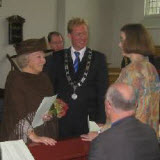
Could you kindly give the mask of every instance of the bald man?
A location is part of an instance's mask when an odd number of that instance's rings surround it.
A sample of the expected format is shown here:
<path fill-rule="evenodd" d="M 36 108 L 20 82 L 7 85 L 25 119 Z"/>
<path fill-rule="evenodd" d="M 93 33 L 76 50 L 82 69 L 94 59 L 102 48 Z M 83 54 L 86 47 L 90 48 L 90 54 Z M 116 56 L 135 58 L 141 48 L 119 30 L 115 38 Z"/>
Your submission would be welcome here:
<path fill-rule="evenodd" d="M 109 118 L 112 124 L 111 128 L 105 131 L 92 141 L 89 156 L 89 160 L 160 160 L 160 151 L 158 146 L 158 142 L 154 130 L 147 125 L 142 123 L 134 117 L 135 113 L 136 105 L 136 98 L 134 90 L 132 87 L 122 83 L 118 83 L 113 85 L 109 88 L 105 98 L 105 106 L 107 118 Z"/>

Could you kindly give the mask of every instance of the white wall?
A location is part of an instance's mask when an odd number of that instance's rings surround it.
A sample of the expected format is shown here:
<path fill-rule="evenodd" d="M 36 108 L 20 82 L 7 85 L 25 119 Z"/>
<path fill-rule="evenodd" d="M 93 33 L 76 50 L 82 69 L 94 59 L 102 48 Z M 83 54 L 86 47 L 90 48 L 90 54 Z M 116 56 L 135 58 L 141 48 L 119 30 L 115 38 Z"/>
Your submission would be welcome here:
<path fill-rule="evenodd" d="M 124 25 L 128 23 L 144 23 L 144 0 L 113 0 L 114 5 L 113 3 L 114 9 L 113 7 L 113 12 L 112 19 L 113 17 L 113 22 L 112 26 L 113 30 L 112 39 L 113 37 L 112 46 L 112 55 L 110 60 L 111 64 L 110 66 L 113 67 L 120 67 L 121 59 L 122 59 L 121 52 L 118 46 L 119 40 L 119 34 L 120 28 Z M 151 35 L 155 44 L 158 45 L 160 45 L 160 25 L 159 28 L 150 28 L 151 23 L 150 25 L 145 25 L 146 29 L 147 28 Z M 158 22 L 160 19 L 160 17 L 158 17 L 157 20 Z"/>
<path fill-rule="evenodd" d="M 104 53 L 105 53 L 108 57 L 111 51 L 111 47 L 110 49 L 111 43 L 110 39 L 112 35 L 111 29 L 112 31 L 112 26 L 111 28 L 112 22 L 112 1 L 102 0 L 65 0 L 65 15 L 64 19 L 65 23 L 65 37 L 67 37 L 67 21 L 74 17 L 81 17 L 85 19 L 88 22 L 89 26 L 89 42 L 88 46 L 92 48 L 93 49 L 100 51 Z M 66 47 L 70 46 L 70 43 L 68 39 L 66 39 Z"/>
<path fill-rule="evenodd" d="M 89 26 L 89 42 L 88 46 L 94 49 L 102 52 L 106 54 L 109 63 L 111 63 L 109 67 L 120 67 L 122 57 L 118 46 L 119 40 L 119 33 L 120 29 L 124 24 L 131 23 L 139 23 L 143 22 L 144 16 L 144 0 L 2 0 L 2 7 L 0 7 L 0 88 L 4 88 L 5 80 L 9 70 L 10 70 L 10 65 L 6 57 L 6 53 L 13 54 L 15 53 L 12 45 L 8 45 L 8 23 L 6 20 L 7 17 L 14 15 L 19 15 L 25 18 L 27 20 L 24 24 L 24 39 L 31 38 L 39 38 L 43 36 L 47 36 L 48 32 L 55 30 L 60 31 L 64 37 L 66 42 L 65 47 L 71 46 L 67 37 L 67 21 L 73 17 L 81 17 L 85 18 L 88 22 Z M 153 37 L 155 44 L 160 44 L 160 28 L 156 29 L 150 28 L 149 30 Z"/>
<path fill-rule="evenodd" d="M 120 28 L 124 25 L 128 23 L 139 23 L 143 20 L 144 16 L 143 17 L 144 9 L 143 10 L 144 6 L 143 4 L 145 2 L 142 0 L 114 0 L 114 5 L 113 3 L 114 8 L 113 9 L 113 13 L 112 17 L 113 19 L 113 24 L 112 29 L 113 27 L 113 31 L 112 38 L 113 36 L 112 47 L 112 57 L 110 63 L 111 61 L 111 67 L 120 67 L 121 59 L 122 59 L 121 52 L 118 46 L 119 42 L 120 32 Z"/>
<path fill-rule="evenodd" d="M 10 69 L 10 64 L 6 58 L 6 54 L 8 53 L 12 55 L 16 52 L 14 50 L 12 46 L 13 45 L 8 45 L 8 23 L 6 19 L 6 18 L 11 16 L 14 15 L 18 15 L 23 17 L 26 21 L 24 25 L 23 31 L 24 39 L 31 38 L 39 38 L 45 36 L 47 36 L 48 32 L 52 31 L 57 29 L 57 0 L 3 0 L 2 3 L 2 7 L 0 7 L 0 88 L 4 88 L 6 77 Z"/>

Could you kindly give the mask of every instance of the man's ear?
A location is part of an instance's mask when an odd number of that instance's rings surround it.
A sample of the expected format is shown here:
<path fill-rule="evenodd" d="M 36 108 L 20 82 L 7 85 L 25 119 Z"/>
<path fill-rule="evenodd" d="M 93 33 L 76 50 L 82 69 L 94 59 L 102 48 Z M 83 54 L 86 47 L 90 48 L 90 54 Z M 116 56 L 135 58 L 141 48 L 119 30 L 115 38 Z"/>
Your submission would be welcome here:
<path fill-rule="evenodd" d="M 105 102 L 105 108 L 106 110 L 110 110 L 112 108 L 110 103 L 107 99 Z"/>
<path fill-rule="evenodd" d="M 112 108 L 110 103 L 107 99 L 105 102 L 105 109 L 106 115 L 110 120 L 110 116 L 112 112 Z"/>

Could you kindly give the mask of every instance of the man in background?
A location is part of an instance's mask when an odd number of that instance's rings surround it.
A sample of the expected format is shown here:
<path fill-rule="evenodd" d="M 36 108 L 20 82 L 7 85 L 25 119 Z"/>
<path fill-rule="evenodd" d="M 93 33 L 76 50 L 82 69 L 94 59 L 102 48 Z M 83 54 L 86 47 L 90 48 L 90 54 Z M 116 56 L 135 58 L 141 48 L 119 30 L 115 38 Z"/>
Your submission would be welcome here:
<path fill-rule="evenodd" d="M 88 115 L 90 116 L 90 120 L 94 121 L 100 126 L 105 124 L 106 120 L 104 104 L 104 96 L 108 85 L 107 80 L 107 68 L 105 55 L 101 53 L 91 49 L 87 47 L 88 37 L 88 25 L 84 19 L 78 18 L 72 18 L 68 23 L 68 37 L 72 44 L 70 48 L 62 50 L 58 52 L 53 53 L 50 57 L 47 57 L 46 65 L 44 70 L 48 73 L 53 85 L 55 93 L 58 94 L 58 97 L 67 103 L 69 107 L 66 116 L 59 119 L 59 137 L 69 137 L 78 136 L 89 132 L 88 123 Z"/>
<path fill-rule="evenodd" d="M 64 40 L 62 36 L 59 32 L 53 31 L 55 32 L 50 32 L 48 35 L 48 43 L 51 50 L 55 52 L 60 50 L 64 49 Z"/>
<path fill-rule="evenodd" d="M 134 117 L 136 108 L 136 97 L 135 92 L 132 87 L 127 85 L 123 83 L 118 83 L 112 85 L 108 90 L 106 97 L 105 104 L 106 114 L 112 123 L 111 128 L 99 134 L 99 136 L 92 141 L 90 150 L 89 155 L 89 160 L 160 160 L 160 151 L 158 146 L 158 142 L 154 130 L 147 125 L 142 123 Z"/>

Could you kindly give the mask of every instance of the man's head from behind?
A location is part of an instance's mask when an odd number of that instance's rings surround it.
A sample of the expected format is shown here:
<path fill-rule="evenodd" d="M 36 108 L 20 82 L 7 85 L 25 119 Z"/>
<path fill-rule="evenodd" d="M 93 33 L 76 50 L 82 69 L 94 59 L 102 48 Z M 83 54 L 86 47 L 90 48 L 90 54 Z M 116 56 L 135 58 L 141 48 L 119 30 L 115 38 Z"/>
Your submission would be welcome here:
<path fill-rule="evenodd" d="M 105 104 L 106 112 L 107 116 L 111 119 L 112 122 L 122 118 L 125 117 L 132 115 L 135 113 L 136 104 L 137 104 L 135 92 L 133 88 L 133 87 L 130 86 L 126 84 L 122 83 L 116 83 L 112 85 L 111 85 L 108 90 L 106 96 Z"/>
<path fill-rule="evenodd" d="M 48 41 L 49 45 L 52 50 L 57 51 L 64 49 L 64 40 L 62 36 L 59 32 L 53 31 L 55 32 L 50 32 L 48 35 Z"/>

